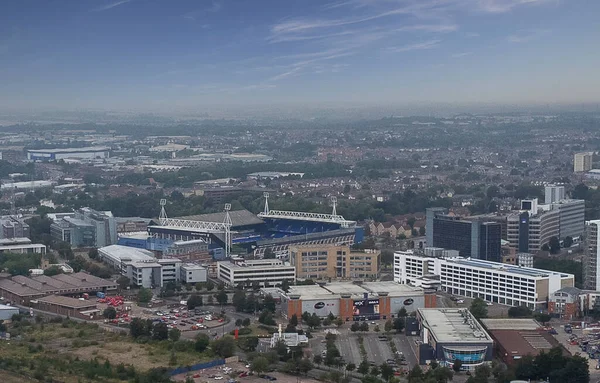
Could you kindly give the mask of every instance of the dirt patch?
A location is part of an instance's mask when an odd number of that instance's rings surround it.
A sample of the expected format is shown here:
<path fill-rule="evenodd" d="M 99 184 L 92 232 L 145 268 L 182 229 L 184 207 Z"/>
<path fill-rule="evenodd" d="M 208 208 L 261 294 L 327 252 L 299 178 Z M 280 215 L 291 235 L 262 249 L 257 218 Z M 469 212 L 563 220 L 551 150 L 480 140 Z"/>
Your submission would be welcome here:
<path fill-rule="evenodd" d="M 5 383 L 17 383 L 32 382 L 36 382 L 37 380 L 32 379 L 3 370 L 0 370 L 0 375 L 2 378 L 2 382 Z"/>

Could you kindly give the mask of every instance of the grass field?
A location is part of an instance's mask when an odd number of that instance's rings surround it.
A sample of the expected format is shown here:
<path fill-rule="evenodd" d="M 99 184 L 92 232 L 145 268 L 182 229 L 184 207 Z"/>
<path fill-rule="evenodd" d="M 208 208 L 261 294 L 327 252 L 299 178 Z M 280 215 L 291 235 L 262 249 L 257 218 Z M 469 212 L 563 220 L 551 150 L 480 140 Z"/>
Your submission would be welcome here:
<path fill-rule="evenodd" d="M 128 335 L 106 332 L 96 325 L 69 321 L 61 323 L 30 324 L 22 322 L 11 329 L 13 336 L 10 341 L 0 341 L 0 374 L 4 383 L 38 381 L 41 376 L 50 376 L 57 380 L 67 383 L 81 381 L 82 371 L 112 369 L 122 363 L 121 370 L 128 366 L 133 366 L 136 371 L 141 372 L 160 367 L 172 368 L 190 365 L 211 359 L 209 355 L 201 354 L 192 350 L 190 342 L 182 341 L 176 343 L 165 341 L 160 342 L 152 341 L 144 343 L 137 343 Z M 116 382 L 122 380 L 103 376 L 103 382 Z M 7 370 L 6 376 L 2 371 Z M 94 361 L 90 367 L 90 360 Z"/>

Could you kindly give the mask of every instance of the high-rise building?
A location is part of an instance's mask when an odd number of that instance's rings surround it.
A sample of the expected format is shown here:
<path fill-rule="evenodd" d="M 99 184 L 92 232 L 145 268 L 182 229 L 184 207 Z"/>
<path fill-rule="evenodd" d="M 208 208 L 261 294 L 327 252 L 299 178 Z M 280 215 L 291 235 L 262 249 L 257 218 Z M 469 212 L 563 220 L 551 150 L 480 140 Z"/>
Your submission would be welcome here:
<path fill-rule="evenodd" d="M 81 208 L 77 212 L 66 215 L 56 216 L 54 221 L 51 226 L 51 233 L 52 237 L 59 241 L 64 241 L 69 243 L 74 247 L 102 247 L 111 245 L 117 243 L 117 227 L 115 219 L 111 212 L 102 211 L 98 211 L 88 208 Z"/>
<path fill-rule="evenodd" d="M 560 233 L 560 213 L 558 209 L 533 214 L 529 211 L 524 211 L 509 215 L 507 219 L 507 238 L 510 247 L 516 248 L 518 252 L 527 253 L 535 253 L 540 250 L 544 245 L 549 243 L 552 237 L 559 237 Z"/>
<path fill-rule="evenodd" d="M 565 187 L 563 186 L 549 185 L 545 187 L 545 204 L 550 204 L 561 201 L 561 200 L 565 199 Z"/>
<path fill-rule="evenodd" d="M 583 266 L 584 280 L 584 288 L 588 290 L 594 290 L 598 291 L 600 288 L 600 249 L 598 241 L 600 237 L 600 220 L 594 220 L 586 222 L 586 231 L 584 243 L 584 262 Z"/>
<path fill-rule="evenodd" d="M 427 231 L 427 235 L 431 237 L 431 241 L 427 241 L 428 246 L 456 250 L 464 257 L 495 261 L 501 261 L 501 249 L 502 229 L 501 224 L 494 222 L 488 222 L 481 220 L 467 220 L 460 217 L 447 215 L 444 210 L 434 210 L 428 209 L 426 225 L 431 228 Z"/>
<path fill-rule="evenodd" d="M 433 234 L 434 230 L 433 226 L 434 218 L 438 215 L 444 215 L 448 213 L 448 211 L 446 208 L 438 207 L 431 208 L 426 208 L 426 243 L 428 247 L 433 247 Z"/>
<path fill-rule="evenodd" d="M 592 170 L 592 163 L 593 153 L 589 152 L 583 152 L 581 153 L 576 153 L 574 156 L 574 172 L 586 172 Z"/>
<path fill-rule="evenodd" d="M 559 238 L 563 239 L 567 237 L 577 238 L 583 235 L 585 228 L 585 200 L 580 200 L 565 199 L 551 204 L 552 210 L 559 210 Z"/>

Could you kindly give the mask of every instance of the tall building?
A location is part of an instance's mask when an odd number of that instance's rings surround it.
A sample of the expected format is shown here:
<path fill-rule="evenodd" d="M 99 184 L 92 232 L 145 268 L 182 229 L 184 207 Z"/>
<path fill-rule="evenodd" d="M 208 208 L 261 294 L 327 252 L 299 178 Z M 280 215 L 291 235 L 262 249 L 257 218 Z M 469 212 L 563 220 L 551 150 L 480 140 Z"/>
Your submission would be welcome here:
<path fill-rule="evenodd" d="M 427 231 L 427 235 L 431 237 L 431 241 L 427 241 L 428 246 L 456 250 L 464 257 L 496 261 L 501 261 L 501 249 L 502 229 L 501 224 L 494 222 L 488 222 L 481 220 L 467 220 L 460 217 L 452 216 L 444 214 L 439 214 L 443 211 L 427 209 L 427 221 L 426 225 L 432 229 Z"/>
<path fill-rule="evenodd" d="M 559 210 L 559 238 L 563 239 L 569 236 L 572 238 L 576 238 L 583 235 L 585 228 L 585 200 L 580 200 L 564 199 L 562 200 L 551 204 L 551 208 Z"/>
<path fill-rule="evenodd" d="M 57 216 L 51 226 L 51 234 L 54 239 L 70 243 L 74 247 L 102 247 L 111 245 L 117 243 L 117 227 L 115 219 L 111 212 L 102 212 L 87 208 L 82 208 L 76 212 L 66 215 Z"/>
<path fill-rule="evenodd" d="M 598 245 L 598 241 L 600 237 L 600 220 L 593 220 L 586 222 L 586 231 L 584 243 L 584 262 L 583 266 L 584 280 L 584 288 L 588 290 L 593 290 L 600 291 L 600 248 Z"/>
<path fill-rule="evenodd" d="M 339 246 L 332 244 L 316 244 L 310 245 L 290 246 L 289 251 L 291 264 L 296 267 L 296 277 L 304 279 L 318 279 L 339 278 L 343 279 L 366 278 L 378 278 L 379 256 L 380 252 L 376 250 L 354 251 L 347 245 Z"/>
<path fill-rule="evenodd" d="M 434 227 L 433 229 L 434 218 L 439 215 L 444 215 L 448 213 L 448 211 L 446 208 L 436 207 L 431 208 L 426 208 L 426 243 L 428 247 L 433 247 L 433 239 Z"/>
<path fill-rule="evenodd" d="M 565 199 L 565 187 L 563 186 L 549 185 L 545 187 L 545 204 L 550 204 L 561 201 Z"/>
<path fill-rule="evenodd" d="M 559 237 L 560 233 L 560 213 L 558 209 L 532 214 L 528 211 L 509 215 L 507 219 L 507 238 L 510 247 L 515 248 L 522 253 L 534 253 L 540 250 L 544 245 L 549 243 L 552 237 Z"/>
<path fill-rule="evenodd" d="M 14 216 L 7 216 L 0 218 L 2 229 L 1 233 L 3 238 L 29 238 L 30 234 L 30 229 L 29 225 L 25 222 L 23 218 Z"/>
<path fill-rule="evenodd" d="M 98 211 L 88 208 L 80 208 L 75 214 L 75 218 L 80 219 L 94 226 L 95 230 L 95 247 L 102 247 L 116 244 L 117 240 L 117 226 L 115 218 L 110 211 Z"/>
<path fill-rule="evenodd" d="M 589 152 L 583 152 L 581 153 L 576 153 L 574 156 L 574 172 L 586 172 L 592 170 L 592 163 L 593 153 Z"/>

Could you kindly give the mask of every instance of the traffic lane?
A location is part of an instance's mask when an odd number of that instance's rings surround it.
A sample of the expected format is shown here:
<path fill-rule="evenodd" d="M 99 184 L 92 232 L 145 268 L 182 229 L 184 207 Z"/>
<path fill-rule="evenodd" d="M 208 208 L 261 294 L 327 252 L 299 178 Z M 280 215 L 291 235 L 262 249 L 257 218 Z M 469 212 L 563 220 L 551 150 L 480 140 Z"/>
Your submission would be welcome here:
<path fill-rule="evenodd" d="M 369 362 L 374 362 L 378 365 L 385 362 L 388 359 L 392 358 L 392 353 L 390 348 L 386 341 L 380 340 L 375 334 L 363 336 L 363 343 L 367 354 L 367 358 Z"/>
<path fill-rule="evenodd" d="M 411 368 L 417 364 L 417 358 L 410 343 L 415 341 L 412 337 L 410 338 L 403 334 L 395 335 L 394 334 L 393 339 L 395 344 L 398 351 L 402 352 L 406 359 L 406 361 Z"/>
<path fill-rule="evenodd" d="M 342 357 L 346 363 L 353 363 L 358 366 L 362 360 L 360 352 L 359 344 L 356 336 L 348 334 L 338 335 L 336 342 L 336 346 L 339 350 Z"/>

